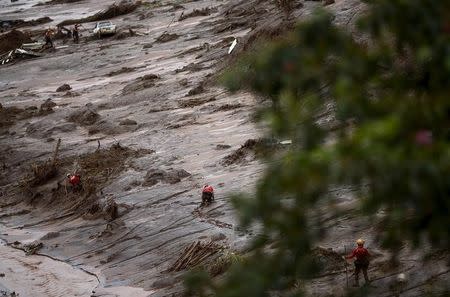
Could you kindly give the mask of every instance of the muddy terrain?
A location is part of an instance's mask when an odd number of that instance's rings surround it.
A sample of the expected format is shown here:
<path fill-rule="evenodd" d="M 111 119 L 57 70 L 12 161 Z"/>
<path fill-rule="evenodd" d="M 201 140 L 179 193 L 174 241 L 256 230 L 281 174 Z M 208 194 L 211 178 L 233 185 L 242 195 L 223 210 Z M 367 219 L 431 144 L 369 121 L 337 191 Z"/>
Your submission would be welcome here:
<path fill-rule="evenodd" d="M 44 29 L 62 24 L 82 23 L 80 43 L 76 44 L 66 38 L 55 39 L 56 49 L 43 51 L 40 57 L 16 60 L 0 67 L 0 291 L 8 295 L 15 292 L 22 296 L 175 296 L 181 295 L 183 275 L 189 268 L 200 265 L 210 269 L 221 256 L 230 252 L 245 253 L 248 241 L 258 230 L 240 230 L 230 203 L 231 194 L 238 192 L 251 193 L 264 168 L 255 149 L 265 129 L 255 124 L 251 114 L 263 99 L 244 92 L 231 94 L 217 83 L 217 74 L 244 51 L 257 50 L 257 40 L 275 38 L 298 20 L 305 19 L 318 7 L 324 7 L 335 14 L 334 22 L 352 32 L 354 16 L 364 12 L 364 5 L 358 0 L 314 1 L 299 1 L 289 18 L 270 0 L 139 1 L 130 2 L 134 9 L 120 10 L 120 2 L 84 0 L 18 1 L 0 0 L 0 24 L 4 33 L 16 28 L 35 41 L 43 41 Z M 323 218 L 333 239 L 317 248 L 317 256 L 329 265 L 325 274 L 306 286 L 313 296 L 342 295 L 346 288 L 345 266 L 338 256 L 349 251 L 355 238 L 363 236 L 376 256 L 370 272 L 376 296 L 391 296 L 393 283 L 400 272 L 406 273 L 410 282 L 402 288 L 404 296 L 421 296 L 436 285 L 448 282 L 448 254 L 429 250 L 416 254 L 406 246 L 400 248 L 400 264 L 391 267 L 389 253 L 380 249 L 369 221 L 356 217 L 329 217 L 324 210 Z M 107 18 L 119 28 L 115 35 L 99 38 L 93 37 L 94 20 Z M 215 203 L 199 209 L 201 188 L 206 183 L 215 187 Z M 82 175 L 83 189 L 75 192 L 65 184 L 66 174 L 76 172 Z M 352 189 L 337 189 L 335 193 L 344 208 L 353 208 Z M 235 39 L 239 42 L 231 54 L 227 51 Z"/>

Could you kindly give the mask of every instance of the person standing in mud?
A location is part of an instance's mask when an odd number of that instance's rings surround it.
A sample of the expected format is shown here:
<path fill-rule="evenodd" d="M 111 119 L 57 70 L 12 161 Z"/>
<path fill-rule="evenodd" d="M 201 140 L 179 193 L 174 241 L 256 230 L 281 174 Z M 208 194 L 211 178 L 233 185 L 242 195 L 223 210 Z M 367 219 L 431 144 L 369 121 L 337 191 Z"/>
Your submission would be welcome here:
<path fill-rule="evenodd" d="M 47 29 L 44 34 L 45 42 L 45 43 L 44 47 L 51 46 L 49 47 L 54 48 L 53 39 L 53 35 L 54 33 L 52 29 Z"/>
<path fill-rule="evenodd" d="M 74 43 L 79 43 L 79 27 L 81 27 L 81 24 L 75 24 L 73 28 L 72 33 Z"/>
<path fill-rule="evenodd" d="M 202 201 L 201 206 L 206 206 L 213 202 L 214 200 L 214 191 L 213 187 L 207 184 L 202 188 Z"/>
<path fill-rule="evenodd" d="M 359 275 L 361 271 L 362 270 L 366 284 L 369 284 L 369 280 L 367 272 L 369 266 L 370 260 L 370 254 L 366 248 L 364 248 L 364 240 L 359 238 L 356 242 L 357 246 L 350 255 L 344 257 L 345 260 L 356 258 L 354 262 L 355 268 L 355 282 L 354 286 L 357 287 L 359 286 Z"/>
<path fill-rule="evenodd" d="M 70 185 L 73 192 L 77 192 L 81 190 L 82 188 L 81 180 L 81 176 L 78 174 L 67 174 L 67 178 L 68 182 Z"/>

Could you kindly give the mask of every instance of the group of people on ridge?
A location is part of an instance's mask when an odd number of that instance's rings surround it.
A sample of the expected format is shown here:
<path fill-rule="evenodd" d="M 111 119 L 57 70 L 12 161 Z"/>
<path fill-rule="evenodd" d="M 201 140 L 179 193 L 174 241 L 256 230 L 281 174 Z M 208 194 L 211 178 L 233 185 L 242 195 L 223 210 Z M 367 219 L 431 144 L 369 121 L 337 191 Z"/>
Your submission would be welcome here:
<path fill-rule="evenodd" d="M 62 34 L 69 37 L 73 38 L 73 42 L 75 43 L 79 43 L 80 31 L 81 24 L 75 24 L 72 29 L 73 30 L 70 30 L 62 26 L 58 26 L 58 29 L 56 33 L 52 28 L 47 29 L 44 33 L 44 38 L 45 42 L 44 47 L 49 47 L 53 49 L 54 45 L 53 41 L 55 34 Z"/>

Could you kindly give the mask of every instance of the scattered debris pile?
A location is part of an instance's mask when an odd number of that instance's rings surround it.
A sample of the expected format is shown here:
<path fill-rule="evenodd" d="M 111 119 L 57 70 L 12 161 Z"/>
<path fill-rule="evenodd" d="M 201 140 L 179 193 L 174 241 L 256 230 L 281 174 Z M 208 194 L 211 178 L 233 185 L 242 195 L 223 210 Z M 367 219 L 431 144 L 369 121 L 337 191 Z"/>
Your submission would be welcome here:
<path fill-rule="evenodd" d="M 33 52 L 28 51 L 21 49 L 15 49 L 1 56 L 0 57 L 0 64 L 3 65 L 12 62 L 17 59 L 22 58 L 31 58 L 38 57 L 42 56 L 38 54 Z"/>
<path fill-rule="evenodd" d="M 142 186 L 149 187 L 156 185 L 158 182 L 162 182 L 170 184 L 174 184 L 179 182 L 184 178 L 191 176 L 191 174 L 183 169 L 177 169 L 179 170 L 171 169 L 167 171 L 166 171 L 159 169 L 152 169 L 147 172 L 147 173 L 142 184 Z"/>
<path fill-rule="evenodd" d="M 30 45 L 33 45 L 32 41 L 29 36 L 22 32 L 17 30 L 13 30 L 0 36 L 0 65 L 12 62 L 19 58 L 29 58 L 40 57 L 41 55 L 30 50 L 35 50 L 35 48 L 30 48 Z M 24 45 L 28 45 L 28 47 L 20 48 Z M 39 43 L 36 44 L 40 45 Z"/>
<path fill-rule="evenodd" d="M 339 254 L 331 249 L 324 248 L 319 246 L 312 250 L 312 254 L 320 266 L 326 271 L 330 273 L 339 272 L 345 269 L 346 262 L 342 259 L 342 255 Z"/>
<path fill-rule="evenodd" d="M 112 71 L 105 75 L 109 77 L 110 77 L 126 73 L 130 73 L 135 71 L 139 68 L 135 67 L 123 67 L 118 70 Z"/>
<path fill-rule="evenodd" d="M 219 11 L 217 10 L 219 9 L 215 8 L 206 7 L 202 9 L 195 9 L 191 12 L 186 14 L 182 14 L 179 18 L 179 22 L 188 18 L 202 16 L 206 16 L 211 15 L 209 14 Z"/>
<path fill-rule="evenodd" d="M 121 146 L 120 143 L 115 143 L 108 149 L 99 149 L 92 153 L 85 154 L 79 157 L 78 164 L 80 167 L 79 173 L 87 179 L 95 180 L 95 185 L 102 186 L 109 182 L 110 178 L 117 176 L 125 169 L 126 160 L 130 158 L 137 158 L 155 152 L 151 150 L 145 149 L 134 150 L 124 146 Z"/>
<path fill-rule="evenodd" d="M 119 217 L 119 208 L 119 204 L 116 203 L 114 199 L 110 198 L 105 201 L 97 201 L 93 202 L 91 206 L 86 210 L 82 217 L 87 220 L 93 220 L 101 218 L 105 219 L 110 222 L 113 221 Z M 129 210 L 124 204 L 120 205 L 120 206 L 124 206 Z M 104 231 L 109 231 L 108 229 Z"/>
<path fill-rule="evenodd" d="M 25 244 L 20 247 L 19 248 L 25 251 L 25 253 L 27 256 L 36 254 L 42 247 L 43 249 L 43 243 L 39 241 L 33 241 L 33 242 L 26 244 Z"/>
<path fill-rule="evenodd" d="M 203 86 L 203 84 L 199 84 L 199 85 L 190 90 L 186 95 L 186 97 L 191 96 L 197 95 L 202 93 L 206 91 L 205 90 Z"/>
<path fill-rule="evenodd" d="M 209 102 L 215 101 L 217 99 L 214 97 L 208 97 L 204 98 L 195 98 L 187 100 L 184 100 L 178 101 L 178 106 L 181 108 L 191 108 L 197 106 L 202 105 Z"/>
<path fill-rule="evenodd" d="M 248 139 L 241 147 L 232 153 L 226 156 L 222 161 L 222 165 L 228 166 L 234 164 L 241 164 L 253 160 L 257 152 L 263 147 L 263 143 L 262 139 Z"/>
<path fill-rule="evenodd" d="M 58 159 L 57 159 L 61 142 L 59 138 L 52 158 L 40 163 L 33 163 L 29 172 L 28 176 L 25 177 L 23 184 L 28 188 L 32 188 L 41 185 L 45 183 L 51 179 L 57 176 L 58 172 Z"/>
<path fill-rule="evenodd" d="M 11 51 L 21 47 L 23 43 L 31 43 L 32 41 L 29 36 L 22 32 L 23 31 L 16 30 L 12 30 L 12 31 L 0 35 L 0 54 L 3 54 Z"/>
<path fill-rule="evenodd" d="M 178 34 L 174 33 L 164 33 L 157 38 L 156 37 L 156 42 L 163 43 L 175 40 L 179 38 L 180 36 Z"/>
<path fill-rule="evenodd" d="M 98 149 L 94 152 L 84 154 L 80 156 L 68 157 L 62 159 L 58 159 L 58 153 L 61 141 L 59 139 L 52 159 L 36 164 L 33 164 L 28 174 L 22 181 L 22 187 L 29 196 L 29 203 L 33 203 L 37 202 L 41 205 L 51 205 L 69 213 L 88 214 L 96 214 L 101 213 L 104 218 L 112 220 L 117 217 L 117 206 L 113 200 L 108 200 L 104 206 L 100 207 L 99 200 L 102 188 L 109 183 L 111 179 L 119 175 L 126 167 L 126 161 L 131 157 L 137 158 L 153 152 L 153 151 L 145 149 L 135 150 L 122 146 L 118 142 L 107 149 Z M 76 189 L 71 187 L 66 181 L 66 172 L 79 174 L 81 178 L 81 188 Z"/>
<path fill-rule="evenodd" d="M 51 18 L 47 17 L 42 17 L 40 18 L 27 21 L 21 19 L 17 20 L 14 20 L 0 21 L 0 28 L 5 30 L 23 27 L 30 26 L 36 26 L 42 24 L 48 23 L 53 21 Z"/>
<path fill-rule="evenodd" d="M 13 106 L 9 107 L 2 107 L 0 104 L 0 129 L 5 128 L 12 126 L 15 122 L 37 116 L 42 116 L 53 112 L 52 108 L 43 108 L 39 109 L 35 106 L 30 106 L 25 108 L 21 108 Z"/>
<path fill-rule="evenodd" d="M 132 1 L 132 2 L 124 0 L 117 4 L 114 3 L 106 9 L 86 18 L 75 19 L 65 20 L 57 25 L 61 26 L 70 25 L 78 23 L 93 22 L 100 21 L 113 18 L 122 15 L 130 13 L 136 10 L 142 3 L 141 1 Z"/>
<path fill-rule="evenodd" d="M 240 255 L 236 253 L 229 250 L 224 250 L 223 254 L 214 261 L 210 266 L 208 270 L 209 274 L 213 277 L 220 275 L 227 271 L 232 264 L 239 263 L 243 262 L 244 258 Z"/>
<path fill-rule="evenodd" d="M 192 268 L 200 264 L 210 257 L 222 250 L 223 248 L 222 246 L 212 242 L 207 243 L 203 243 L 199 241 L 191 243 L 188 247 L 187 246 L 175 263 L 169 268 L 168 272 L 176 271 L 180 271 Z"/>
<path fill-rule="evenodd" d="M 134 81 L 123 88 L 122 93 L 124 95 L 130 94 L 139 91 L 155 86 L 155 80 L 159 79 L 159 76 L 154 74 L 147 74 L 142 77 L 138 78 Z"/>
<path fill-rule="evenodd" d="M 76 123 L 82 126 L 86 126 L 91 125 L 98 121 L 100 119 L 100 115 L 96 112 L 94 106 L 91 104 L 87 104 L 87 105 L 76 110 L 69 115 L 68 120 L 68 121 Z"/>
<path fill-rule="evenodd" d="M 240 103 L 234 103 L 236 104 L 231 103 L 227 103 L 224 105 L 218 106 L 213 109 L 213 112 L 226 111 L 228 111 L 238 109 L 243 107 L 245 106 Z"/>

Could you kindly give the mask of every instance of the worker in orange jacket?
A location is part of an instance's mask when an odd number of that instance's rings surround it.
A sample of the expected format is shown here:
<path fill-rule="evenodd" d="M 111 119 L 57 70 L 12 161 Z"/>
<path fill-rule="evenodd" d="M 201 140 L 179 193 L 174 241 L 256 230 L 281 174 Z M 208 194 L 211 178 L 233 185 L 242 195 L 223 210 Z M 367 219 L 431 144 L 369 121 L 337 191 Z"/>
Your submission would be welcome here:
<path fill-rule="evenodd" d="M 213 187 L 207 184 L 202 188 L 202 201 L 201 206 L 205 206 L 208 205 L 214 201 L 214 191 Z"/>
<path fill-rule="evenodd" d="M 364 277 L 365 280 L 368 285 L 369 281 L 369 280 L 367 272 L 369 266 L 370 260 L 370 255 L 369 251 L 365 248 L 364 247 L 364 243 L 365 243 L 363 239 L 358 239 L 356 242 L 357 246 L 358 247 L 354 249 L 351 254 L 344 257 L 344 259 L 348 260 L 349 259 L 356 258 L 354 262 L 355 268 L 355 285 L 353 286 L 359 286 L 359 275 L 361 271 L 362 270 Z"/>
<path fill-rule="evenodd" d="M 71 186 L 73 191 L 75 192 L 76 191 L 81 190 L 82 187 L 81 182 L 81 176 L 78 174 L 67 174 L 67 178 L 68 182 Z"/>

